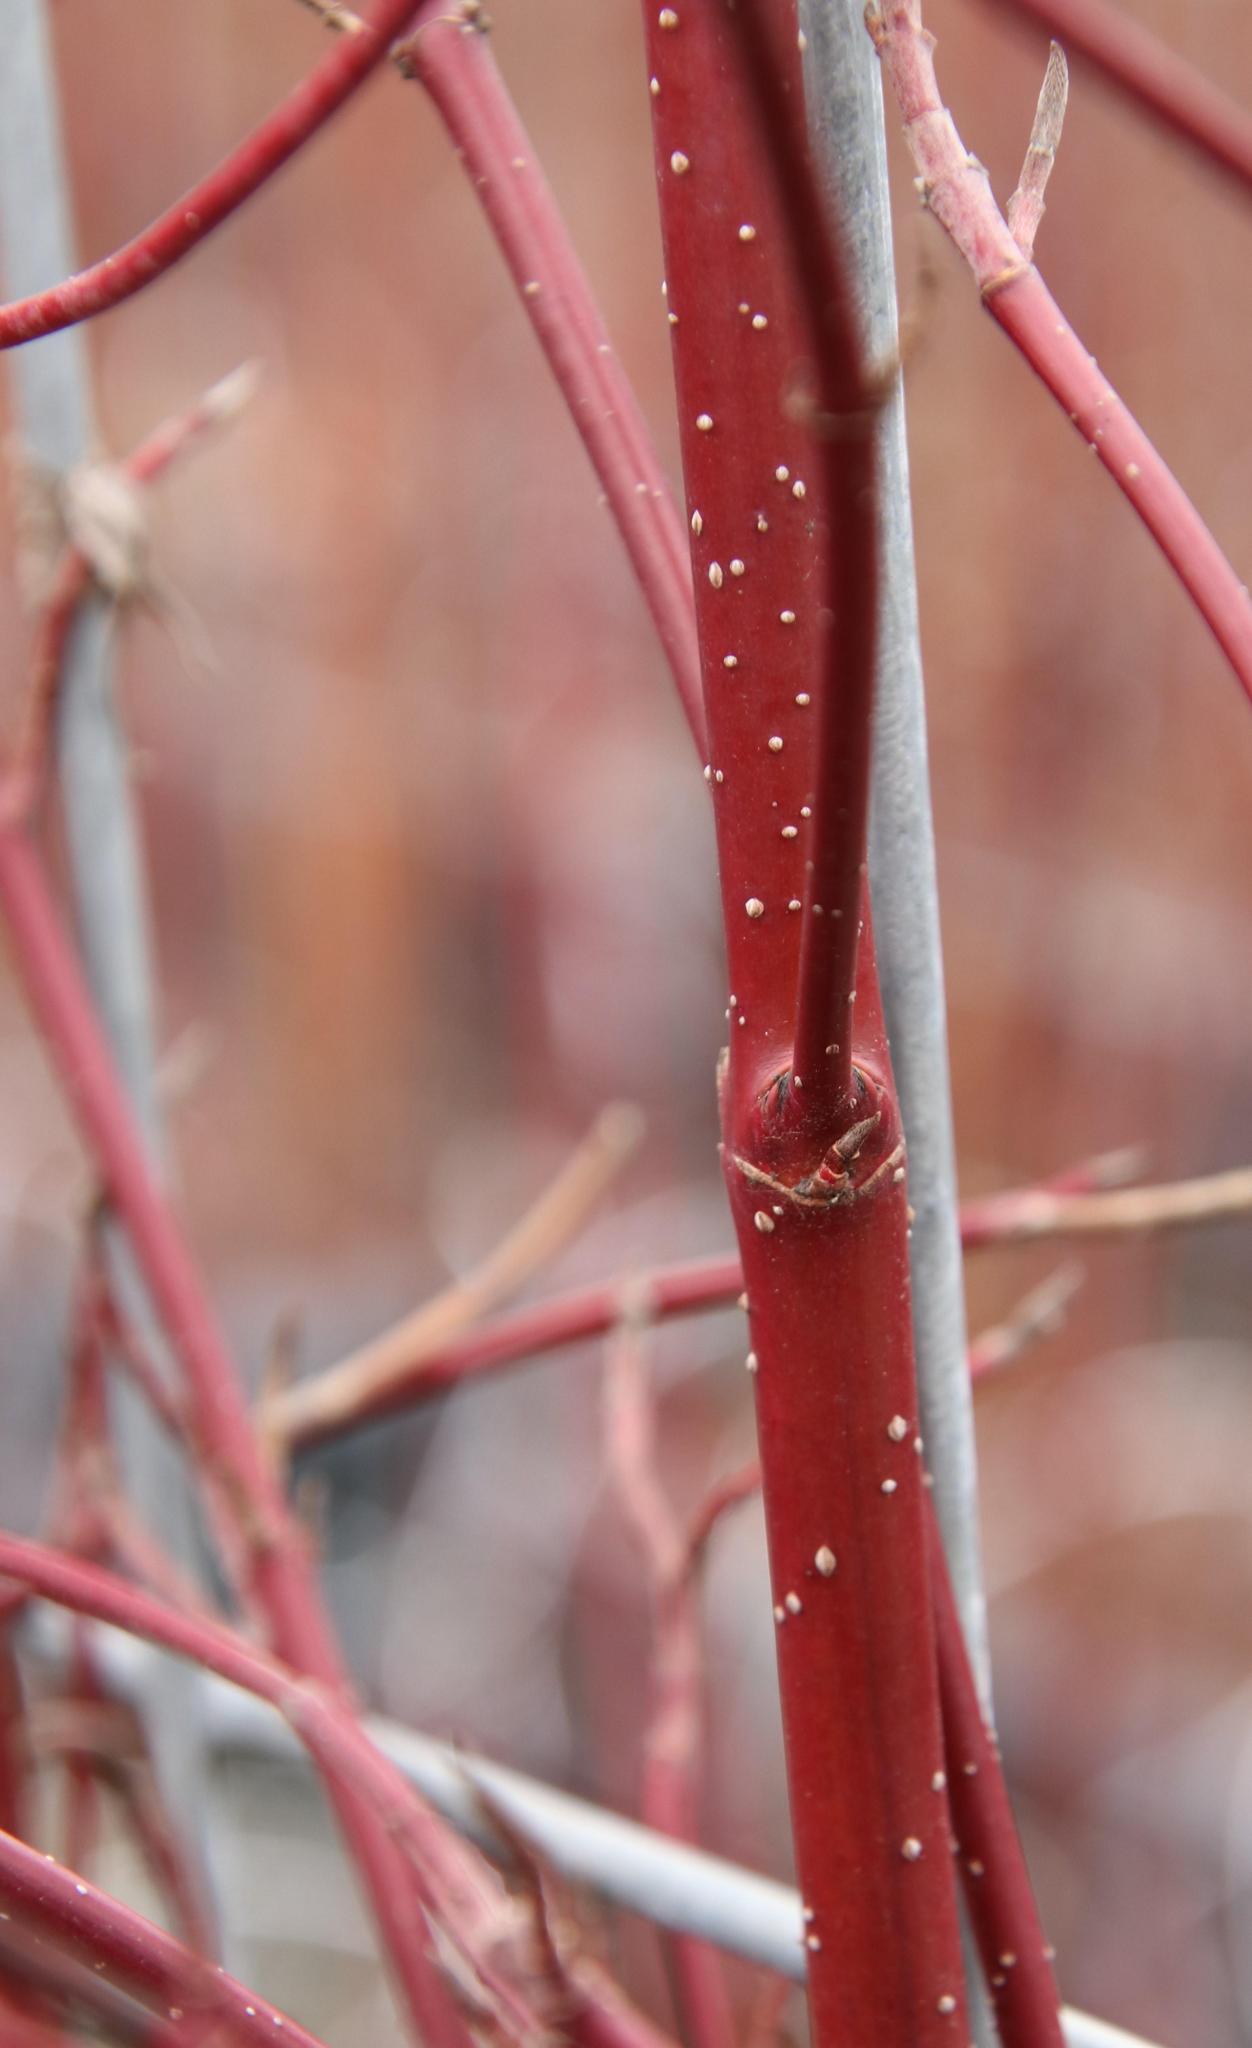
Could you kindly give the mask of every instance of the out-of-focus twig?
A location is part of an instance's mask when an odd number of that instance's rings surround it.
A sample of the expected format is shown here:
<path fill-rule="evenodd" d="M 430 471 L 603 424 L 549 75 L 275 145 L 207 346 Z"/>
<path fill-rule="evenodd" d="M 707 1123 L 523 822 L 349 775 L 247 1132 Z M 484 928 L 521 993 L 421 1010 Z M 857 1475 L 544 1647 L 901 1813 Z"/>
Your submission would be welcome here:
<path fill-rule="evenodd" d="M 940 94 L 934 63 L 934 39 L 924 27 L 921 0 L 875 0 L 866 17 L 903 121 L 924 201 L 969 265 L 987 310 L 1028 362 L 1134 509 L 1183 585 L 1247 695 L 1252 701 L 1252 599 L 1242 580 L 1149 437 L 1125 405 L 1069 323 L 1034 266 L 1027 261 L 997 207 L 984 170 L 967 149 Z"/>
<path fill-rule="evenodd" d="M 6 349 L 98 315 L 148 287 L 250 197 L 323 127 L 380 62 L 412 11 L 413 0 L 376 0 L 358 35 L 346 36 L 280 105 L 232 154 L 131 241 L 81 272 L 29 296 L 0 307 L 0 349 Z"/>
<path fill-rule="evenodd" d="M 978 1245 L 1022 1243 L 1043 1238 L 1076 1238 L 1136 1234 L 1215 1223 L 1252 1213 L 1252 1168 L 1245 1167 L 1186 1181 L 1148 1187 L 1076 1194 L 1054 1193 L 1043 1188 L 990 1197 L 968 1207 L 967 1214 L 971 1243 Z"/>
<path fill-rule="evenodd" d="M 1022 1299 L 1002 1322 L 983 1331 L 971 1341 L 968 1355 L 970 1377 L 975 1379 L 1015 1361 L 1039 1339 L 1053 1334 L 1062 1326 L 1069 1306 L 1085 1278 L 1083 1266 L 1072 1261 L 1061 1266 Z"/>
<path fill-rule="evenodd" d="M 615 1103 L 604 1110 L 545 1191 L 497 1246 L 471 1271 L 332 1368 L 270 1396 L 263 1417 L 264 1433 L 274 1447 L 309 1434 L 324 1434 L 364 1409 L 385 1405 L 393 1385 L 413 1370 L 415 1362 L 440 1350 L 543 1267 L 562 1249 L 583 1223 L 635 1149 L 642 1134 L 642 1118 L 632 1106 Z"/>
<path fill-rule="evenodd" d="M 17 741 L 0 787 L 0 798 L 17 821 L 30 822 L 44 793 L 50 768 L 52 734 L 66 658 L 80 605 L 89 592 L 101 592 L 119 602 L 143 590 L 146 565 L 146 527 L 139 491 L 157 480 L 174 461 L 209 432 L 231 420 L 247 402 L 256 387 L 256 366 L 245 363 L 215 384 L 183 412 L 160 423 L 121 465 L 92 464 L 66 478 L 63 519 L 67 544 L 57 564 L 36 626 L 31 678 Z"/>
<path fill-rule="evenodd" d="M 651 1612 L 650 1701 L 643 1743 L 641 1814 L 646 1823 L 678 1840 L 699 1841 L 700 1761 L 704 1749 L 705 1675 L 696 1570 L 717 1517 L 747 1493 L 738 1474 L 702 1507 L 692 1533 L 685 1532 L 664 1491 L 657 1466 L 655 1397 L 647 1351 L 647 1289 L 624 1289 L 621 1319 L 608 1344 L 605 1363 L 603 1440 L 606 1471 L 644 1559 Z M 731 2007 L 720 1962 L 705 1944 L 680 1937 L 672 1947 L 684 2036 L 698 2048 L 725 2048 L 733 2037 Z"/>
<path fill-rule="evenodd" d="M 1252 190 L 1252 114 L 1222 87 L 1207 78 L 1122 5 L 1109 4 L 1109 0 L 991 0 L 997 14 L 1014 13 L 1039 25 L 1047 34 L 1062 41 L 1072 58 L 1085 64 L 1157 126 L 1173 133 L 1203 159 L 1233 179 L 1246 193 Z"/>

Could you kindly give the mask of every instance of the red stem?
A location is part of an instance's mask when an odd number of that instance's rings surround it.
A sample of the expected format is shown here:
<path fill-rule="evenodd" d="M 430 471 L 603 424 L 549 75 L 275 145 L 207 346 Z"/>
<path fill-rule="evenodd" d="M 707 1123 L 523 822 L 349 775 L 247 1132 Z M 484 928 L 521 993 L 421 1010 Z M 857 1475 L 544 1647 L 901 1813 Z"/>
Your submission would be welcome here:
<path fill-rule="evenodd" d="M 702 759 L 707 746 L 691 593 L 691 573 L 681 519 L 632 388 L 614 354 L 598 307 L 537 158 L 492 56 L 488 37 L 450 16 L 446 0 L 427 0 L 401 53 L 402 67 L 423 84 L 440 114 L 520 294 L 522 304 L 602 485 L 672 670 L 679 697 Z"/>
<path fill-rule="evenodd" d="M 11 1933 L 22 1933 L 59 1956 L 70 1957 L 167 2013 L 171 2005 L 211 2011 L 222 2036 L 243 2048 L 272 2048 L 276 2037 L 294 2048 L 322 2048 L 314 2035 L 245 1986 L 202 1959 L 162 1929 L 8 1833 L 0 1832 L 0 1891 Z"/>
<path fill-rule="evenodd" d="M 0 350 L 90 319 L 144 290 L 243 204 L 330 119 L 384 57 L 413 11 L 413 0 L 379 0 L 357 33 L 342 38 L 301 83 L 232 154 L 131 241 L 87 269 L 32 296 L 0 307 Z"/>
<path fill-rule="evenodd" d="M 23 1832 L 25 1821 L 27 1748 L 26 1739 L 26 1706 L 21 1672 L 13 1642 L 13 1612 L 0 1614 L 0 1828 L 17 1833 Z"/>
<path fill-rule="evenodd" d="M 885 0 L 869 24 L 903 119 L 925 201 L 970 264 L 988 310 L 1052 393 L 1138 514 L 1194 602 L 1247 695 L 1252 699 L 1252 599 L 1181 486 L 1065 319 L 1037 271 L 1027 263 L 995 205 L 984 171 L 968 153 L 940 96 L 934 70 L 933 41 L 922 26 L 920 0 Z"/>
<path fill-rule="evenodd" d="M 931 1590 L 937 1642 L 949 1801 L 969 1915 L 993 2000 L 999 2037 L 1005 2048 L 1064 2048 L 1059 1999 L 1051 1965 L 1052 1951 L 1045 1939 L 1010 1803 L 995 1737 L 984 1723 L 942 1549 L 933 1506 L 928 1517 Z"/>
<path fill-rule="evenodd" d="M 201 1471 L 223 1524 L 241 1543 L 246 1590 L 267 1618 L 277 1652 L 305 1673 L 348 1699 L 348 1677 L 321 1604 L 305 1536 L 292 1518 L 252 1435 L 239 1381 L 188 1251 L 154 1178 L 79 969 L 33 848 L 20 830 L 0 825 L 0 901 L 29 999 L 96 1165 L 106 1194 L 127 1230 L 140 1271 L 186 1377 Z M 459 2048 L 465 2032 L 427 1950 L 409 1874 L 386 1830 L 346 1786 L 332 1793 L 341 1823 L 370 1891 L 384 1940 L 419 2035 L 441 2026 L 440 2043 Z"/>
<path fill-rule="evenodd" d="M 700 1842 L 701 1766 L 706 1747 L 705 1676 L 697 1581 L 699 1550 L 687 1540 L 662 1486 L 656 1460 L 656 1404 L 645 1346 L 645 1323 L 635 1298 L 608 1348 L 605 1370 L 605 1464 L 644 1560 L 651 1614 L 649 1709 L 642 1742 L 641 1817 L 647 1824 L 679 1841 Z M 669 1945 L 674 1961 L 682 2037 L 696 2048 L 727 2048 L 733 2037 L 732 2012 L 721 1958 L 704 1942 L 676 1936 Z"/>
<path fill-rule="evenodd" d="M 847 1000 L 860 899 L 875 587 L 870 379 L 859 371 L 837 252 L 817 214 L 803 152 L 804 115 L 794 7 L 786 0 L 759 0 L 732 13 L 714 0 L 685 0 L 659 11 L 647 0 L 645 14 L 684 465 L 696 547 L 696 588 L 731 988 L 731 1047 L 722 1103 L 726 1174 L 749 1300 L 791 1810 L 799 1881 L 810 1919 L 808 1987 L 815 2048 L 950 2048 L 965 2040 L 963 1982 L 945 1800 L 931 1786 L 941 1755 L 916 1430 L 902 1157 L 869 941 L 862 950 L 857 1066 L 852 1066 Z M 844 913 L 802 946 L 799 926 L 817 926 L 816 904 Z"/>
<path fill-rule="evenodd" d="M 1077 430 L 1137 512 L 1193 600 L 1246 693 L 1252 700 L 1252 604 L 1247 590 L 1176 478 L 1067 322 L 1038 272 L 1032 268 L 985 297 L 988 310 L 1069 416 Z"/>
<path fill-rule="evenodd" d="M 525 2038 L 535 2018 L 483 1952 L 500 1889 L 493 1873 L 466 1849 L 428 1809 L 395 1766 L 374 1747 L 337 1688 L 289 1670 L 227 1628 L 203 1616 L 182 1614 L 98 1566 L 69 1558 L 41 1544 L 0 1532 L 0 1576 L 11 1578 L 29 1592 L 85 1617 L 113 1625 L 186 1659 L 267 1702 L 283 1715 L 328 1783 L 345 1800 L 350 1791 L 357 1811 L 367 1806 L 419 1882 L 426 1901 L 494 1998 L 510 2038 Z"/>
<path fill-rule="evenodd" d="M 16 823 L 32 821 L 51 771 L 53 721 L 70 633 L 82 603 L 93 587 L 93 565 L 78 546 L 70 542 L 63 551 L 36 625 L 31 661 L 31 679 L 12 760 L 0 780 L 0 810 Z M 161 422 L 121 465 L 122 472 L 136 487 L 152 485 L 187 448 L 230 416 L 251 387 L 247 368 L 224 379 L 184 411 Z"/>
<path fill-rule="evenodd" d="M 1252 189 L 1252 118 L 1244 107 L 1126 12 L 1101 0 L 994 0 L 997 12 L 1014 11 L 1036 24 L 1159 125 L 1175 134 L 1203 159 L 1231 177 L 1245 190 Z"/>

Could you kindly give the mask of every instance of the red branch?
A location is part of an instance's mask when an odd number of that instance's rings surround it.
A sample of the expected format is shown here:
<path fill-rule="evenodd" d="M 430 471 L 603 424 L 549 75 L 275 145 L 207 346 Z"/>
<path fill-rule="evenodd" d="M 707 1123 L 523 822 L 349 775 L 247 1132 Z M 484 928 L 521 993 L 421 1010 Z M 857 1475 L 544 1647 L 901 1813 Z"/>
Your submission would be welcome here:
<path fill-rule="evenodd" d="M 131 241 L 87 269 L 31 297 L 0 306 L 0 350 L 95 317 L 147 288 L 259 190 L 336 112 L 379 63 L 413 11 L 413 0 L 379 0 L 358 31 L 339 42 L 303 81 L 232 154 Z"/>
<path fill-rule="evenodd" d="M 1059 2000 L 1051 1966 L 1053 1952 L 1046 1942 L 1015 1823 L 994 1736 L 984 1723 L 932 1508 L 928 1521 L 931 1591 L 938 1651 L 948 1795 L 969 1914 L 993 2000 L 1002 2048 L 1064 2048 Z"/>
<path fill-rule="evenodd" d="M 1154 121 L 1176 135 L 1203 159 L 1231 177 L 1245 190 L 1252 189 L 1252 114 L 1126 12 L 1101 0 L 992 0 L 997 12 L 1014 11 L 1038 25 Z"/>
<path fill-rule="evenodd" d="M 446 0 L 427 0 L 400 55 L 401 68 L 421 82 L 434 102 L 503 255 L 541 347 L 602 485 L 670 665 L 685 714 L 702 759 L 707 747 L 692 604 L 690 564 L 679 514 L 634 393 L 614 354 L 590 287 L 526 132 L 495 64 L 486 35 L 450 16 Z"/>
<path fill-rule="evenodd" d="M 348 1676 L 321 1603 L 306 1539 L 288 1510 L 250 1428 L 242 1387 L 187 1248 L 159 1189 L 34 849 L 20 828 L 0 824 L 0 903 L 31 1004 L 111 1203 L 128 1234 L 139 1269 L 186 1378 L 199 1469 L 230 1547 L 242 1562 L 245 1592 L 267 1617 L 275 1648 L 291 1663 L 347 1700 Z M 465 2038 L 441 1978 L 427 1951 L 410 1875 L 384 1825 L 362 1807 L 351 1786 L 337 1786 L 333 1796 L 345 1834 L 368 1884 L 386 1946 L 419 2032 L 454 2048 Z"/>
<path fill-rule="evenodd" d="M 923 28 L 920 0 L 887 0 L 867 19 L 903 120 L 925 202 L 970 265 L 988 310 L 1059 403 L 1151 533 L 1226 656 L 1246 694 L 1252 699 L 1252 599 L 1189 498 L 1062 314 L 1036 269 L 1026 261 L 994 202 L 984 169 L 967 151 L 941 98 L 934 72 L 933 40 Z"/>
<path fill-rule="evenodd" d="M 656 1407 L 649 1362 L 645 1353 L 645 1317 L 639 1295 L 634 1295 L 608 1348 L 605 1369 L 604 1445 L 607 1471 L 644 1559 L 651 1611 L 650 1703 L 643 1743 L 641 1817 L 649 1825 L 679 1841 L 700 1842 L 701 1761 L 706 1748 L 704 1663 L 696 1568 L 713 1520 L 702 1521 L 699 1545 L 688 1541 L 662 1486 L 656 1460 Z M 732 2038 L 732 2014 L 721 1960 L 704 1942 L 678 1936 L 672 1942 L 683 2037 L 697 2048 L 727 2048 Z M 730 1506 L 734 1497 L 723 1495 L 720 1506 Z"/>
<path fill-rule="evenodd" d="M 15 821 L 31 821 L 42 796 L 51 767 L 51 734 L 68 642 L 80 607 L 96 580 L 97 571 L 86 549 L 72 539 L 63 551 L 38 619 L 32 655 L 32 676 L 13 757 L 0 783 L 0 807 Z M 183 412 L 161 422 L 120 466 L 120 475 L 133 487 L 146 487 L 157 481 L 179 456 L 238 411 L 253 389 L 253 372 L 246 365 L 221 380 Z"/>
<path fill-rule="evenodd" d="M 77 1962 L 168 2015 L 171 2007 L 214 2016 L 213 2036 L 244 2048 L 272 2048 L 276 2038 L 295 2048 L 322 2048 L 316 2037 L 247 1987 L 205 1961 L 153 1923 L 11 1835 L 0 1832 L 0 1888 L 10 1932 Z"/>
<path fill-rule="evenodd" d="M 839 257 L 811 193 L 795 11 L 789 0 L 757 0 L 732 12 L 715 0 L 644 1 L 656 153 L 696 594 L 731 988 L 731 1048 L 722 1097 L 725 1171 L 747 1287 L 793 1834 L 808 1926 L 809 1997 L 816 2048 L 950 2048 L 967 2038 L 946 1803 L 931 1786 L 942 1752 L 929 1609 L 908 1296 L 907 1211 L 902 1156 L 869 939 L 861 950 L 856 1067 L 848 1027 L 860 900 L 874 615 L 873 380 L 858 366 Z"/>
<path fill-rule="evenodd" d="M 72 1612 L 118 1627 L 188 1660 L 267 1702 L 283 1715 L 343 1804 L 368 1807 L 420 1884 L 424 1898 L 494 2000 L 510 2038 L 527 2039 L 533 2017 L 489 1955 L 492 1936 L 498 1941 L 502 1892 L 495 1875 L 432 1814 L 402 1775 L 373 1745 L 338 1689 L 289 1670 L 230 1630 L 203 1616 L 182 1614 L 112 1574 L 28 1540 L 0 1532 L 0 1575 Z"/>

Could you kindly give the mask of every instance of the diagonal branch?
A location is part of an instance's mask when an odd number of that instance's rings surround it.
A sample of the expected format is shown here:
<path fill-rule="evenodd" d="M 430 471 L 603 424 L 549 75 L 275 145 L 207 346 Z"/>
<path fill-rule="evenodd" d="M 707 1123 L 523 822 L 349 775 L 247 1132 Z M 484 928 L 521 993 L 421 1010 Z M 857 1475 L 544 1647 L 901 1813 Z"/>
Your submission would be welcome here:
<path fill-rule="evenodd" d="M 1174 134 L 1199 157 L 1231 178 L 1246 192 L 1252 189 L 1252 114 L 1220 86 L 1211 81 L 1122 7 L 1102 0 L 993 0 L 997 13 L 1013 13 L 1034 22 L 1156 124 Z"/>
<path fill-rule="evenodd" d="M 590 286 L 546 180 L 478 22 L 478 11 L 427 0 L 398 56 L 401 71 L 421 82 L 435 106 L 511 273 L 523 306 L 600 481 L 672 670 L 679 698 L 702 759 L 706 757 L 706 735 L 686 538 L 674 499 L 631 385 L 614 353 Z"/>
<path fill-rule="evenodd" d="M 132 240 L 80 273 L 0 308 L 0 350 L 90 319 L 146 289 L 233 213 L 323 127 L 382 60 L 412 12 L 414 0 L 379 0 L 356 34 L 345 36 L 302 82 L 233 153 Z"/>
<path fill-rule="evenodd" d="M 271 2048 L 276 2037 L 296 2048 L 321 2048 L 315 2037 L 300 2024 L 136 1912 L 11 1835 L 0 1832 L 0 1891 L 9 1932 L 74 1961 L 87 1961 L 111 1983 L 126 1990 L 162 2016 L 187 2011 L 212 2022 L 212 2037 L 238 2048 Z"/>
<path fill-rule="evenodd" d="M 277 1447 L 304 1438 L 338 1433 L 346 1418 L 364 1410 L 375 1412 L 390 1406 L 393 1389 L 425 1358 L 434 1357 L 553 1258 L 578 1230 L 637 1145 L 643 1128 L 638 1112 L 623 1103 L 606 1108 L 546 1190 L 505 1237 L 474 1269 L 333 1367 L 295 1385 L 276 1390 L 263 1405 L 262 1426 L 268 1441 Z"/>
<path fill-rule="evenodd" d="M 933 40 L 923 26 L 920 0 L 885 0 L 866 17 L 900 111 L 925 202 L 970 265 L 987 309 L 1053 395 L 1144 523 L 1196 606 L 1247 695 L 1252 699 L 1252 598 L 1179 483 L 1075 333 L 1036 270 L 1025 259 L 993 199 L 985 171 L 967 151 L 939 94 L 933 59 Z"/>

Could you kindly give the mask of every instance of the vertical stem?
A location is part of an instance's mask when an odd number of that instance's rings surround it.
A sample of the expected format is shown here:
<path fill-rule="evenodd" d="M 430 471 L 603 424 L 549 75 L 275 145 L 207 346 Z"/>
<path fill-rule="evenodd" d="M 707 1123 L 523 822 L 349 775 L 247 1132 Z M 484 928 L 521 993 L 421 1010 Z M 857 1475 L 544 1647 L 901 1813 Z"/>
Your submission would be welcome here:
<path fill-rule="evenodd" d="M 977 1518 L 977 1481 L 966 1335 L 941 946 L 903 393 L 898 381 L 881 421 L 879 487 L 882 552 L 869 866 L 875 901 L 875 947 L 911 1171 L 914 1327 L 923 1435 L 951 1579 L 985 1709 L 990 1688 Z M 811 134 L 821 171 L 846 226 L 854 291 L 871 360 L 890 365 L 899 345 L 880 72 L 857 0 L 801 0 Z"/>
<path fill-rule="evenodd" d="M 755 0 L 732 13 L 717 0 L 645 1 L 657 161 L 705 693 L 731 989 L 729 1054 L 722 1093 L 725 1171 L 748 1295 L 792 1822 L 806 1921 L 810 2010 L 818 2048 L 963 2048 L 967 2034 L 928 1594 L 909 1297 L 904 1162 L 868 927 L 858 946 L 876 624 L 875 390 L 848 305 L 841 247 L 828 228 L 809 168 L 793 0 Z"/>
<path fill-rule="evenodd" d="M 287 1663 L 344 1699 L 351 1696 L 346 1668 L 319 1595 L 315 1567 L 303 1532 L 290 1514 L 252 1431 L 239 1377 L 187 1246 L 161 1192 L 34 849 L 22 829 L 0 823 L 0 904 L 27 995 L 110 1201 L 123 1225 L 150 1299 L 185 1374 L 199 1477 L 216 1508 L 230 1555 L 238 1559 L 242 1589 L 265 1617 L 275 1650 Z M 381 1934 L 417 2038 L 436 2048 L 464 2048 L 466 2030 L 427 1943 L 414 1875 L 392 1835 L 347 1787 L 334 1786 L 329 1793 L 371 1898 Z"/>
<path fill-rule="evenodd" d="M 123 738 L 112 693 L 112 613 L 104 596 L 93 596 L 79 608 L 64 657 L 64 682 L 57 734 L 71 885 L 89 984 L 149 1151 L 159 1157 L 160 1137 L 154 1090 L 154 1033 L 148 911 Z M 74 269 L 74 251 L 45 0 L 16 0 L 5 26 L 4 62 L 0 65 L 0 256 L 6 289 L 17 298 Z M 82 332 L 73 328 L 17 351 L 9 358 L 15 409 L 25 455 L 58 477 L 94 455 L 90 378 Z M 209 1791 L 189 1675 L 172 1667 L 158 1674 L 144 1713 L 162 1792 L 206 1902 L 213 1896 L 204 1830 Z M 170 1556 L 189 1570 L 196 1544 L 192 1514 L 175 1455 L 144 1401 L 123 1382 L 110 1391 L 115 1439 L 131 1495 Z M 146 1315 L 131 1263 L 115 1233 L 109 1233 L 108 1252 L 114 1287 L 138 1319 Z"/>

